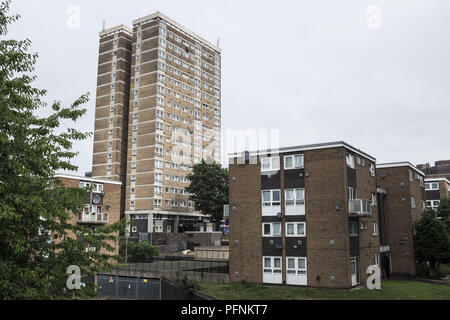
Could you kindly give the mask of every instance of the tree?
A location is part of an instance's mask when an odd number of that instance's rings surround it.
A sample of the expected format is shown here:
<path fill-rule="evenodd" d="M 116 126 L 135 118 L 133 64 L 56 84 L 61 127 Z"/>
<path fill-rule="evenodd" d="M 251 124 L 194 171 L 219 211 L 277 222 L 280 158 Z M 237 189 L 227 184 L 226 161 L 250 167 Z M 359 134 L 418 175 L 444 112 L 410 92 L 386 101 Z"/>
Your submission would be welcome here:
<path fill-rule="evenodd" d="M 429 263 L 430 275 L 431 277 L 435 277 L 439 268 L 441 263 L 446 263 L 450 262 L 450 238 L 446 230 L 445 224 L 441 221 L 437 219 L 434 211 L 430 209 L 426 209 L 423 214 L 421 219 L 416 222 L 414 226 L 415 228 L 414 242 L 416 259 L 419 262 L 424 262 Z"/>
<path fill-rule="evenodd" d="M 437 209 L 436 214 L 446 225 L 447 229 L 447 231 L 450 235 L 450 198 L 441 198 L 439 206 Z"/>
<path fill-rule="evenodd" d="M 0 4 L 0 98 L 0 299 L 55 299 L 72 297 L 72 292 L 66 290 L 67 268 L 72 265 L 79 266 L 83 276 L 92 276 L 96 271 L 110 267 L 116 257 L 113 253 L 119 230 L 123 230 L 123 225 L 119 223 L 94 230 L 89 228 L 71 224 L 69 219 L 83 208 L 87 190 L 76 188 L 65 188 L 54 176 L 58 170 L 74 170 L 78 169 L 70 161 L 78 154 L 72 151 L 72 141 L 83 140 L 91 135 L 72 128 L 63 131 L 60 127 L 62 120 L 76 121 L 87 112 L 82 107 L 88 100 L 88 95 L 83 95 L 68 107 L 63 107 L 60 102 L 54 102 L 50 107 L 42 100 L 48 92 L 34 88 L 32 84 L 36 77 L 32 75 L 38 54 L 27 52 L 31 44 L 30 40 L 3 40 L 8 32 L 8 26 L 19 19 L 19 15 L 8 16 L 10 1 L 5 1 Z M 86 283 L 86 287 L 73 292 L 78 297 L 87 297 L 94 294 L 92 283 Z M 35 114 L 44 109 L 52 113 L 47 117 L 40 117 Z M 98 251 L 85 251 L 87 245 L 95 247 Z"/>
<path fill-rule="evenodd" d="M 191 194 L 189 198 L 190 200 L 195 202 L 195 209 L 207 215 L 211 216 L 212 220 L 217 222 L 221 220 L 223 216 L 223 205 L 228 204 L 229 185 L 228 176 L 228 170 L 223 168 L 217 163 L 208 164 L 203 161 L 201 163 L 194 165 L 193 170 L 187 177 L 191 183 L 185 190 Z"/>

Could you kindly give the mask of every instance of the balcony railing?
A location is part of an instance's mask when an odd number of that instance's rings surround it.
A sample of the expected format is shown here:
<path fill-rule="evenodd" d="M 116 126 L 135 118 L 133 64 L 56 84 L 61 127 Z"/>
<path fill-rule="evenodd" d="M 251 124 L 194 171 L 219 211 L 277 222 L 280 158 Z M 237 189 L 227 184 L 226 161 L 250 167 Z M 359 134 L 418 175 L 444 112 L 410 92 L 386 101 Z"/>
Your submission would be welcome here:
<path fill-rule="evenodd" d="M 362 216 L 371 215 L 371 201 L 367 200 L 359 199 L 355 199 L 357 200 L 349 200 L 349 214 L 355 216 Z"/>
<path fill-rule="evenodd" d="M 109 223 L 109 215 L 106 213 L 79 213 L 77 217 L 77 222 L 80 223 L 89 223 L 104 224 Z"/>

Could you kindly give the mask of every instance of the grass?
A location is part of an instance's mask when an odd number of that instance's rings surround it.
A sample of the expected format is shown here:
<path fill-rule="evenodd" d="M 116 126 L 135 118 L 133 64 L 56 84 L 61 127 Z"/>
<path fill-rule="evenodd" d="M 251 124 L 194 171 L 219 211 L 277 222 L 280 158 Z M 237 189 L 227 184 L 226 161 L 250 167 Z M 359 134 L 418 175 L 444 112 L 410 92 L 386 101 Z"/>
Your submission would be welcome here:
<path fill-rule="evenodd" d="M 201 283 L 201 292 L 219 300 L 450 300 L 450 286 L 438 284 L 432 284 L 413 281 L 394 280 L 382 281 L 381 290 L 369 290 L 366 288 L 355 288 L 350 290 L 336 289 L 323 289 L 287 286 L 273 286 L 250 284 L 239 284 L 235 283 L 231 284 Z"/>

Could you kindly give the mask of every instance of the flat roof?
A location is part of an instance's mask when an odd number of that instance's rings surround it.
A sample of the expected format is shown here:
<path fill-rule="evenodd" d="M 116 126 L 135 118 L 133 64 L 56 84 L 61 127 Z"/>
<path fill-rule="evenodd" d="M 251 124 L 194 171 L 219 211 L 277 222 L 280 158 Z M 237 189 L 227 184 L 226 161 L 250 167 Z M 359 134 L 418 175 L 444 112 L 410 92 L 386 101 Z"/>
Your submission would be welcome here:
<path fill-rule="evenodd" d="M 412 164 L 408 161 L 402 161 L 404 162 L 399 162 L 385 163 L 377 164 L 376 167 L 378 169 L 388 168 L 403 167 L 408 167 L 411 169 L 412 169 L 418 173 L 422 176 L 425 176 L 425 174 Z"/>
<path fill-rule="evenodd" d="M 135 20 L 133 21 L 133 25 L 139 24 L 146 21 L 156 19 L 154 18 L 159 18 L 165 21 L 174 27 L 185 33 L 190 36 L 206 45 L 215 51 L 222 54 L 222 50 L 208 41 L 206 40 L 202 37 L 191 31 L 190 31 L 175 21 L 158 11 L 157 12 L 146 16 Z"/>
<path fill-rule="evenodd" d="M 121 31 L 123 31 L 130 34 L 131 35 L 133 34 L 133 30 L 129 27 L 125 25 L 122 24 L 105 30 L 102 30 L 99 34 L 100 37 L 115 33 Z"/>
<path fill-rule="evenodd" d="M 123 185 L 122 184 L 122 182 L 118 181 L 116 181 L 102 180 L 89 177 L 72 175 L 66 174 L 57 174 L 53 177 L 58 178 L 63 178 L 84 181 L 96 183 L 109 184 Z"/>
<path fill-rule="evenodd" d="M 427 177 L 429 178 L 425 178 L 425 182 L 441 181 L 445 181 L 449 184 L 450 184 L 450 180 L 444 177 L 435 177 L 437 178 Z"/>
<path fill-rule="evenodd" d="M 313 150 L 331 148 L 339 147 L 343 147 L 348 149 L 360 155 L 365 157 L 374 162 L 376 162 L 376 159 L 368 154 L 354 147 L 343 141 L 338 141 L 334 142 L 330 142 L 314 144 L 296 146 L 288 147 L 284 147 L 276 149 L 268 149 L 262 150 L 250 151 L 251 156 L 268 154 L 275 153 L 283 153 L 301 151 Z M 232 153 L 228 155 L 231 157 L 238 157 L 242 156 L 245 151 L 238 153 Z"/>

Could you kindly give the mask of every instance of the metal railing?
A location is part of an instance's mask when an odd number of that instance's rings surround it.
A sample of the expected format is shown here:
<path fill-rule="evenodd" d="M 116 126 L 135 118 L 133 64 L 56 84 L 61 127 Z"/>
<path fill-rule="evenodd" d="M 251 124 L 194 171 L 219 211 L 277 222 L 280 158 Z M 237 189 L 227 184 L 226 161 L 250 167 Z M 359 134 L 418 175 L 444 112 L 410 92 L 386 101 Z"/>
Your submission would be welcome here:
<path fill-rule="evenodd" d="M 191 259 L 184 257 L 155 257 L 153 258 L 131 258 L 128 263 L 117 267 L 121 270 L 140 271 L 175 271 L 173 272 L 181 271 L 185 272 L 190 271 L 190 272 L 213 273 L 229 273 L 229 261 L 221 261 L 199 260 Z"/>
<path fill-rule="evenodd" d="M 80 223 L 108 223 L 109 221 L 109 215 L 106 213 L 81 213 L 77 215 L 77 222 Z"/>

